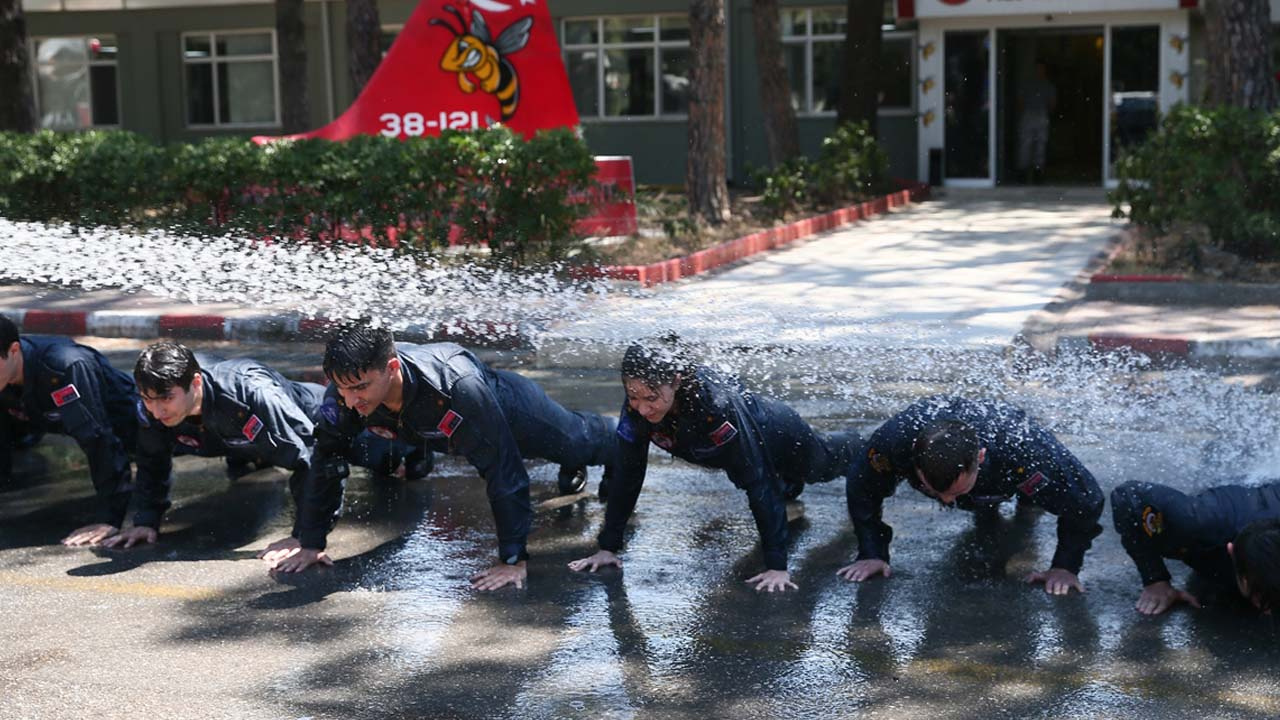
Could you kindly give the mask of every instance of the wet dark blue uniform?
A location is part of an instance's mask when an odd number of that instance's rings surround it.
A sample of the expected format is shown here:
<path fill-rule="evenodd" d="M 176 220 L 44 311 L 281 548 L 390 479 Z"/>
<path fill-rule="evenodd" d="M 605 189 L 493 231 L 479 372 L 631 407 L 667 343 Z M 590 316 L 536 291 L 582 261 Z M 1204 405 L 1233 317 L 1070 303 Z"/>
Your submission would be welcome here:
<path fill-rule="evenodd" d="M 1191 497 L 1169 486 L 1148 482 L 1128 482 L 1114 489 L 1111 496 L 1114 524 L 1126 550 L 1136 564 L 1144 586 L 1171 579 L 1163 558 L 1182 560 L 1200 576 L 1236 588 L 1234 567 L 1225 547 L 1243 528 L 1255 521 L 1280 518 L 1280 482 L 1250 487 L 1230 485 L 1211 488 Z"/>
<path fill-rule="evenodd" d="M 972 510 L 995 505 L 1015 496 L 1058 516 L 1058 544 L 1051 566 L 1078 573 L 1092 541 L 1101 530 L 1098 521 L 1105 499 L 1092 474 L 1048 431 L 1032 420 L 1021 409 L 1002 402 L 937 396 L 917 401 L 879 427 L 867 442 L 867 451 L 856 459 L 847 483 L 847 505 L 859 542 L 858 560 L 879 559 L 888 562 L 892 530 L 882 519 L 882 504 L 904 478 L 917 487 L 911 447 L 921 431 L 936 420 L 956 420 L 973 427 L 986 454 L 972 491 L 956 500 L 957 508 Z"/>
<path fill-rule="evenodd" d="M 784 503 L 789 494 L 793 497 L 805 484 L 828 481 L 845 473 L 860 444 L 856 435 L 820 437 L 789 405 L 748 392 L 738 380 L 701 366 L 677 388 L 672 409 L 658 424 L 652 424 L 625 403 L 618 424 L 619 466 L 611 482 L 605 524 L 599 536 L 599 547 L 616 553 L 622 549 L 624 527 L 633 512 L 645 478 L 650 443 L 698 466 L 725 470 L 734 485 L 745 492 L 760 535 L 767 569 L 786 571 L 788 530 Z"/>
<path fill-rule="evenodd" d="M 315 467 L 310 480 L 299 537 L 303 548 L 324 549 L 332 520 L 341 507 L 347 469 L 344 457 L 355 437 L 366 428 L 381 437 L 392 438 L 418 449 L 465 456 L 484 478 L 497 529 L 500 558 L 510 563 L 526 556 L 526 542 L 531 524 L 529 481 L 523 458 L 542 458 L 569 468 L 614 464 L 617 449 L 612 422 L 596 414 L 568 411 L 550 398 L 536 383 L 515 373 L 491 369 L 465 349 L 452 343 L 396 344 L 402 367 L 403 399 L 400 413 L 393 413 L 381 405 L 366 418 L 344 405 L 335 385 L 328 388 L 317 429 Z"/>
<path fill-rule="evenodd" d="M 202 357 L 200 370 L 204 391 L 200 415 L 188 418 L 172 429 L 160 423 L 138 402 L 140 425 L 137 459 L 137 503 L 134 525 L 157 528 L 170 503 L 172 454 L 193 454 L 207 457 L 226 456 L 229 462 L 275 466 L 291 471 L 290 486 L 296 504 L 301 498 L 302 487 L 311 464 L 315 420 L 319 415 L 325 389 L 318 384 L 290 381 L 255 360 L 241 359 L 212 362 Z"/>
<path fill-rule="evenodd" d="M 26 436 L 54 433 L 73 437 L 87 456 L 91 478 L 98 498 L 97 521 L 118 527 L 122 524 L 129 505 L 132 479 L 129 457 L 136 440 L 138 421 L 136 413 L 137 393 L 132 377 L 114 368 L 98 351 L 63 338 L 24 336 L 19 341 L 23 359 L 23 380 L 21 385 L 10 385 L 0 396 L 0 477 L 11 474 L 13 444 Z"/>

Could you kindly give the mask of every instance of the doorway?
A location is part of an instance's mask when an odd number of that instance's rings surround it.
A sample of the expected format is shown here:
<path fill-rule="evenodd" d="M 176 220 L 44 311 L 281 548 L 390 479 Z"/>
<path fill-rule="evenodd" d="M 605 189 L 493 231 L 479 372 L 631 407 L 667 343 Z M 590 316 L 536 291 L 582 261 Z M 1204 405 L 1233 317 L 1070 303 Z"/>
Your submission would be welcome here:
<path fill-rule="evenodd" d="M 1104 32 L 1102 27 L 1065 28 L 999 31 L 997 41 L 997 184 L 1099 185 L 1103 180 Z"/>

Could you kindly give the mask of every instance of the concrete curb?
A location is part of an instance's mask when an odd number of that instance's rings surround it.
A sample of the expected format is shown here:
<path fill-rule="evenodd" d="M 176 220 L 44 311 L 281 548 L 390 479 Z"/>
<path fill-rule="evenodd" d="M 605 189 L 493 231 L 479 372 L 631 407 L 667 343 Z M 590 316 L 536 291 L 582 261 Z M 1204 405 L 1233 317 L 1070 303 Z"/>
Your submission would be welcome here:
<path fill-rule="evenodd" d="M 3 309 L 0 314 L 9 317 L 24 333 L 142 339 L 162 338 L 210 340 L 271 341 L 283 340 L 321 342 L 338 321 L 326 318 L 308 318 L 295 315 L 267 315 L 239 317 L 199 314 L 155 314 L 113 311 L 86 312 L 78 311 L 53 311 L 34 309 Z M 415 324 L 396 334 L 398 338 L 410 342 L 429 342 L 450 341 L 471 346 L 499 350 L 527 349 L 528 330 L 513 324 L 452 322 L 431 326 Z"/>
<path fill-rule="evenodd" d="M 930 186 L 920 183 L 904 183 L 906 188 L 870 201 L 859 203 L 724 242 L 689 255 L 646 265 L 596 266 L 574 270 L 574 276 L 586 279 L 603 277 L 615 280 L 638 282 L 643 288 L 705 273 L 728 264 L 753 256 L 826 231 L 832 230 L 930 197 Z"/>
<path fill-rule="evenodd" d="M 1222 283 L 1210 283 L 1186 280 L 1180 276 L 1146 276 L 1094 274 L 1086 286 L 1084 296 L 1086 300 L 1152 305 L 1192 305 L 1218 307 L 1250 305 L 1280 305 L 1280 284 Z"/>
<path fill-rule="evenodd" d="M 1171 357 L 1193 360 L 1280 360 L 1280 338 L 1239 339 L 1233 340 L 1197 340 L 1180 337 L 1150 337 L 1099 333 L 1086 336 L 1064 336 L 1057 339 L 1057 353 L 1097 352 L 1102 353 L 1126 350 L 1143 354 L 1154 358 Z"/>

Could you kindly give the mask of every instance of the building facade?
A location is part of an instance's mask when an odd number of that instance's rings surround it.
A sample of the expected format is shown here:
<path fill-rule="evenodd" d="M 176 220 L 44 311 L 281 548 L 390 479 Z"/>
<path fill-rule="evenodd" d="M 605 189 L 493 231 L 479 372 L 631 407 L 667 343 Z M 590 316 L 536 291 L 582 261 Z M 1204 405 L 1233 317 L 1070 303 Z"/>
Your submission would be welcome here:
<path fill-rule="evenodd" d="M 1148 132 L 1160 112 L 1198 97 L 1203 71 L 1203 29 L 1193 0 L 892 0 L 886 4 L 878 131 L 895 176 L 962 186 L 1013 184 L 1031 179 L 1071 184 L 1107 184 L 1117 150 Z M 49 128 L 123 127 L 169 143 L 225 134 L 270 134 L 280 129 L 279 71 L 272 3 L 223 0 L 25 0 L 40 123 Z M 633 156 L 639 183 L 680 184 L 685 166 L 689 48 L 687 2 L 675 0 L 613 0 L 548 0 L 586 139 L 595 154 Z M 845 6 L 817 0 L 781 0 L 783 44 L 803 150 L 814 153 L 834 124 L 845 21 Z M 749 0 L 728 0 L 727 140 L 731 180 L 740 181 L 767 161 Z M 315 128 L 334 118 L 354 100 L 346 67 L 345 4 L 339 0 L 313 0 L 304 6 L 310 113 Z M 1051 105 L 1051 121 L 1035 138 L 1043 140 L 1043 176 L 1024 176 L 1027 152 L 1026 116 Z M 414 0 L 380 0 L 384 51 L 413 10 Z M 1280 0 L 1272 0 L 1273 18 L 1280 17 Z"/>

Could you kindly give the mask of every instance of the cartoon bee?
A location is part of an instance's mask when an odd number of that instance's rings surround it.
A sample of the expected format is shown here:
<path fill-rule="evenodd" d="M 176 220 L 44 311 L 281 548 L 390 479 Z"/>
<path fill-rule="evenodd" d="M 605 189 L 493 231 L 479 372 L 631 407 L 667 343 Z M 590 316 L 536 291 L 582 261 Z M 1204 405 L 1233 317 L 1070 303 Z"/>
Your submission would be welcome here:
<path fill-rule="evenodd" d="M 434 18 L 430 20 L 430 25 L 441 25 L 453 34 L 454 38 L 441 57 L 440 68 L 447 72 L 456 72 L 460 89 L 466 93 L 473 93 L 477 85 L 467 75 L 475 76 L 483 92 L 495 95 L 500 102 L 501 118 L 504 122 L 515 114 L 520 94 L 518 77 L 515 69 L 505 57 L 524 48 L 528 41 L 534 18 L 527 16 L 509 25 L 494 42 L 483 16 L 478 10 L 471 9 L 470 33 L 466 32 L 467 24 L 460 12 L 450 4 L 443 7 L 460 21 L 460 29 L 456 30 L 445 20 Z"/>

